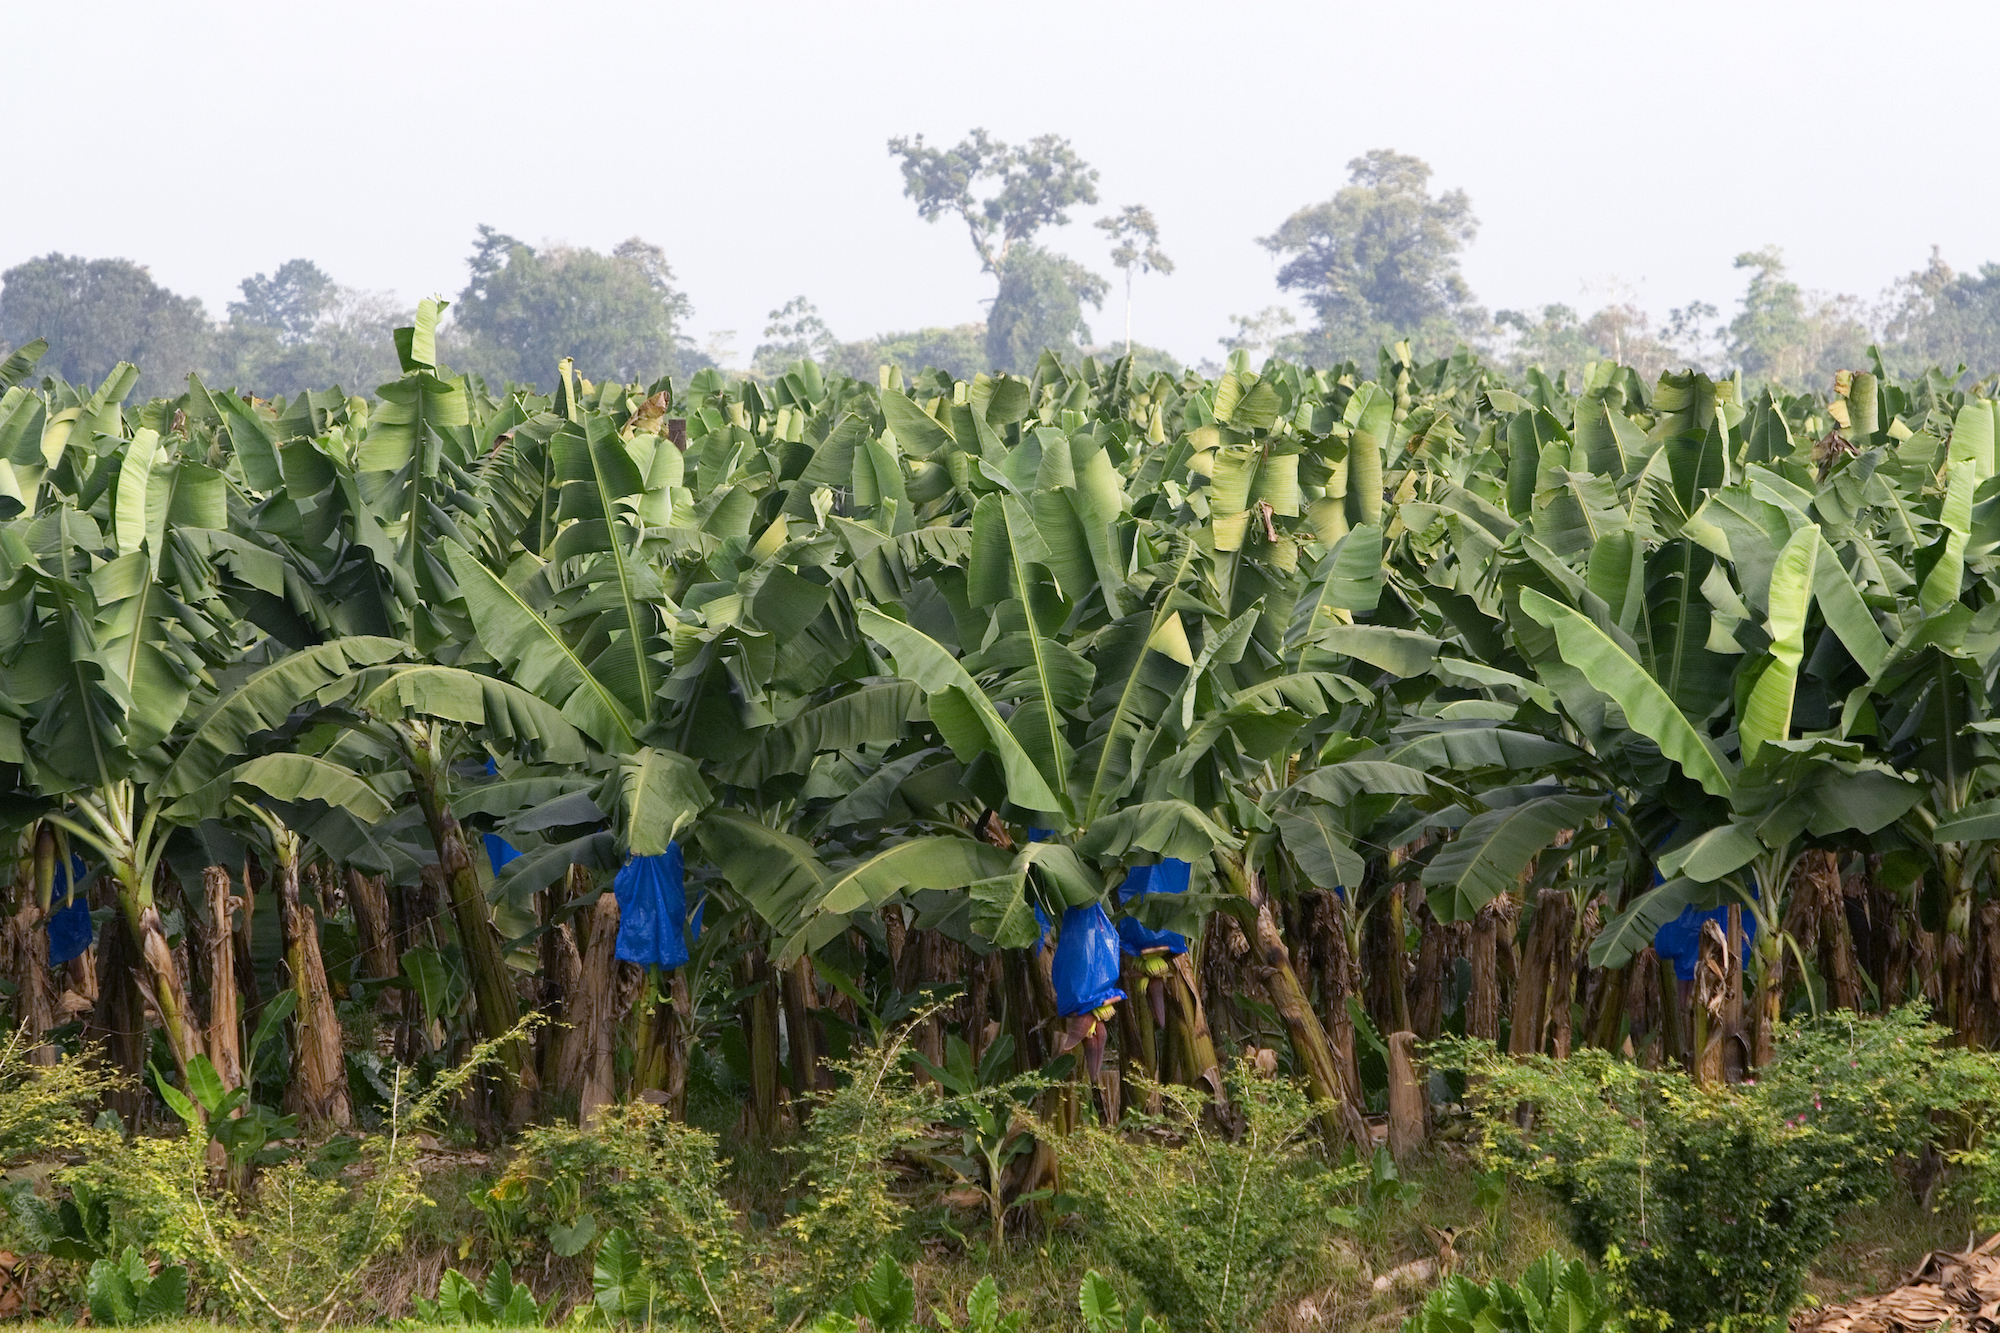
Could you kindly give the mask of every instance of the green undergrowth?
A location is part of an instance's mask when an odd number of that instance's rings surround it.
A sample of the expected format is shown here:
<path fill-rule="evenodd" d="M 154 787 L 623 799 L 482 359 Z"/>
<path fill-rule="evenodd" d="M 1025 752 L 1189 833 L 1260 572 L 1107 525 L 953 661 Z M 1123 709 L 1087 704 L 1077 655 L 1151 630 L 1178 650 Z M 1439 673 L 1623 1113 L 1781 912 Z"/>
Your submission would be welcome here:
<path fill-rule="evenodd" d="M 1482 1206 L 1477 1171 L 1466 1158 L 1448 1147 L 1403 1173 L 1404 1197 L 1358 1217 L 1344 1234 L 1317 1248 L 1256 1327 L 1259 1333 L 1291 1333 L 1320 1328 L 1395 1333 L 1430 1291 L 1433 1281 L 1419 1278 L 1380 1294 L 1373 1289 L 1374 1278 L 1436 1254 L 1432 1232 L 1455 1228 L 1459 1272 L 1480 1282 L 1517 1276 L 1549 1249 L 1574 1258 L 1560 1209 L 1538 1191 L 1515 1186 L 1497 1210 Z M 1003 1256 L 971 1255 L 950 1245 L 922 1245 L 908 1267 L 925 1327 L 936 1327 L 930 1311 L 942 1307 L 962 1316 L 967 1298 L 984 1276 L 995 1277 L 1005 1312 L 1023 1312 L 1022 1328 L 1049 1333 L 1083 1333 L 1075 1303 L 1079 1282 L 1092 1267 L 1106 1273 L 1126 1300 L 1138 1293 L 1094 1238 L 1079 1227 L 1058 1226 L 1047 1236 L 1015 1239 Z M 1960 1207 L 1926 1210 L 1906 1190 L 1842 1218 L 1841 1238 L 1822 1258 L 1807 1285 L 1809 1296 L 1827 1304 L 1892 1286 L 1909 1273 L 1930 1249 L 1964 1247 L 1973 1218 Z M 481 1276 L 486 1270 L 478 1245 L 464 1262 L 456 1258 L 459 1245 L 478 1228 L 478 1211 L 456 1187 L 474 1178 L 454 1170 L 449 1185 L 433 1177 L 435 1206 L 413 1230 L 412 1262 L 446 1251 L 447 1264 Z M 218 1329 L 229 1325 L 191 1320 L 149 1325 L 160 1333 Z M 16 1325 L 23 1328 L 69 1328 L 73 1324 L 45 1321 Z M 515 1274 L 546 1291 L 539 1271 Z M 578 1296 L 588 1291 L 588 1272 L 581 1273 Z"/>

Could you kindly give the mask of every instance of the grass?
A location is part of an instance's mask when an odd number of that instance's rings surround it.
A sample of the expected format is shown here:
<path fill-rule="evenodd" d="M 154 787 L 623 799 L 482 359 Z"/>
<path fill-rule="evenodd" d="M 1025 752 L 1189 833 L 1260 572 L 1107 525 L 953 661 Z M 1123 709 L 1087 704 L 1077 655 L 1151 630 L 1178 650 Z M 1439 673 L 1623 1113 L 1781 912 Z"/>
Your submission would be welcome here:
<path fill-rule="evenodd" d="M 1480 1280 L 1515 1275 L 1549 1248 L 1574 1256 L 1560 1208 L 1542 1191 L 1514 1185 L 1490 1217 L 1477 1198 L 1476 1171 L 1460 1150 L 1449 1145 L 1406 1171 L 1404 1198 L 1362 1210 L 1353 1227 L 1329 1227 L 1255 1333 L 1299 1333 L 1335 1329 L 1393 1333 L 1421 1302 L 1436 1278 L 1418 1275 L 1377 1290 L 1376 1279 L 1438 1254 L 1434 1236 L 1452 1230 L 1457 1270 Z M 1043 1333 L 1072 1333 L 1081 1328 L 1075 1304 L 1078 1282 L 1091 1267 L 1105 1273 L 1128 1301 L 1138 1295 L 1073 1216 L 1026 1229 L 996 1258 L 985 1253 L 982 1218 L 938 1209 L 925 1215 L 925 1236 L 911 1269 L 925 1326 L 941 1308 L 963 1323 L 965 1297 L 988 1272 L 999 1283 L 1004 1309 L 1024 1311 L 1024 1327 Z M 1970 1213 L 1956 1206 L 1928 1212 L 1904 1189 L 1847 1219 L 1840 1242 L 1823 1256 L 1807 1289 L 1812 1300 L 1829 1304 L 1889 1288 L 1906 1276 L 1930 1250 L 1963 1248 L 1971 1225 Z M 467 1196 L 478 1183 L 477 1173 L 457 1169 L 433 1178 L 427 1191 L 437 1205 L 427 1211 L 403 1256 L 370 1287 L 394 1306 L 411 1286 L 426 1295 L 447 1265 L 477 1276 L 485 1271 L 486 1223 Z M 748 1217 L 767 1218 L 786 1175 L 778 1155 L 737 1148 L 731 1194 Z M 589 1268 L 579 1260 L 515 1273 L 546 1298 L 557 1291 L 588 1301 Z M 192 1320 L 150 1326 L 166 1333 L 218 1329 L 223 1325 Z M 790 1258 L 780 1250 L 768 1259 L 781 1267 Z"/>

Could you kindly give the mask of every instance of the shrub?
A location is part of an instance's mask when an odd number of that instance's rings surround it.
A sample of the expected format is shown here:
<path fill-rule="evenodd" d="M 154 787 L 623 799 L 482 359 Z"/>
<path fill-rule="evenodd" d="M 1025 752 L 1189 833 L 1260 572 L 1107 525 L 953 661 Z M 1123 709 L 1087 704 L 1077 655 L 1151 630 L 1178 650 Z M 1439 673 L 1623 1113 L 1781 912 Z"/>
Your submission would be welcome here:
<path fill-rule="evenodd" d="M 354 1303 L 362 1276 L 377 1260 L 399 1249 L 424 1199 L 414 1129 L 437 1116 L 504 1044 L 529 1028 L 526 1022 L 503 1039 L 479 1045 L 464 1063 L 442 1075 L 423 1095 L 404 1105 L 399 1084 L 386 1131 L 365 1139 L 358 1160 L 344 1179 L 321 1179 L 306 1162 L 293 1162 L 263 1172 L 247 1202 L 215 1185 L 208 1161 L 206 1132 L 188 1132 L 172 1138 L 95 1136 L 87 1160 L 54 1173 L 53 1180 L 107 1211 L 114 1238 L 185 1263 L 221 1301 L 249 1318 L 291 1327 L 328 1320 Z"/>
<path fill-rule="evenodd" d="M 1153 1307 L 1169 1312 L 1175 1323 L 1225 1331 L 1252 1328 L 1277 1297 L 1286 1275 L 1326 1226 L 1336 1197 L 1367 1177 L 1365 1169 L 1330 1169 L 1314 1151 L 1314 1111 L 1302 1090 L 1290 1082 L 1258 1077 L 1250 1066 L 1239 1061 L 1227 1078 L 1231 1101 L 1244 1114 L 1244 1131 L 1232 1140 L 1205 1123 L 1206 1101 L 1191 1089 L 1161 1087 L 1171 1111 L 1164 1121 L 1140 1123 L 1138 1135 L 1088 1127 L 1056 1144 L 1069 1191 L 1078 1199 L 1108 1252 L 1139 1284 Z"/>
<path fill-rule="evenodd" d="M 406 1324 L 412 1328 L 437 1325 L 494 1326 L 505 1328 L 527 1328 L 548 1324 L 554 1313 L 556 1301 L 538 1305 L 529 1286 L 514 1281 L 510 1267 L 504 1261 L 495 1265 L 482 1288 L 455 1269 L 447 1269 L 440 1281 L 437 1299 L 412 1298 L 417 1317 Z"/>
<path fill-rule="evenodd" d="M 1783 1029 L 1775 1061 L 1744 1085 L 1701 1088 L 1678 1071 L 1645 1071 L 1599 1050 L 1580 1050 L 1565 1060 L 1509 1058 L 1482 1044 L 1454 1043 L 1440 1048 L 1433 1061 L 1458 1065 L 1480 1082 L 1478 1110 L 1486 1158 L 1554 1191 L 1567 1208 L 1574 1239 L 1607 1267 L 1614 1297 L 1633 1326 L 1745 1333 L 1783 1328 L 1814 1258 L 1835 1239 L 1839 1214 L 1878 1197 L 1891 1182 L 1891 1158 L 1920 1149 L 1932 1130 L 1930 1111 L 1960 1109 L 1987 1098 L 1994 1076 L 1990 1058 L 1941 1045 L 1945 1033 L 1910 1007 L 1875 1020 L 1842 1014 Z M 1533 1111 L 1525 1129 L 1515 1112 L 1525 1105 Z"/>
<path fill-rule="evenodd" d="M 1525 1271 L 1517 1285 L 1498 1280 L 1483 1288 L 1462 1275 L 1450 1275 L 1429 1295 L 1421 1309 L 1404 1322 L 1403 1333 L 1601 1333 L 1612 1321 L 1612 1306 L 1583 1261 L 1567 1261 L 1550 1250 Z"/>
<path fill-rule="evenodd" d="M 891 1252 L 899 1245 L 912 1212 L 908 1203 L 891 1191 L 886 1163 L 900 1147 L 928 1132 L 929 1100 L 918 1090 L 903 1058 L 909 1029 L 906 1025 L 881 1043 L 844 1062 L 831 1062 L 837 1087 L 820 1095 L 795 1151 L 801 1164 L 796 1180 L 806 1196 L 783 1228 L 803 1256 L 801 1279 L 786 1293 L 789 1301 L 822 1304 L 847 1287 L 856 1256 Z"/>
<path fill-rule="evenodd" d="M 639 1256 L 648 1289 L 657 1292 L 656 1318 L 706 1316 L 749 1288 L 735 1211 L 720 1193 L 725 1163 L 717 1157 L 717 1139 L 707 1132 L 672 1121 L 663 1108 L 643 1101 L 605 1107 L 591 1129 L 547 1125 L 527 1131 L 493 1195 L 521 1202 L 523 1215 L 542 1223 L 558 1250 L 603 1229 L 606 1244 L 619 1235 L 621 1250 Z"/>

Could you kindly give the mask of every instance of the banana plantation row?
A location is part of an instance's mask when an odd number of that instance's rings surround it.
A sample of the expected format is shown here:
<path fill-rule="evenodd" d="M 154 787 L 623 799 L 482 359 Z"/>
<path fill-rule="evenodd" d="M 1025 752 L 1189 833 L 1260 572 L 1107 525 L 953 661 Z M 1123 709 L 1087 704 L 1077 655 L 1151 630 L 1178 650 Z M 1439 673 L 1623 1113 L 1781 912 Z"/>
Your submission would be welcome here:
<path fill-rule="evenodd" d="M 430 302 L 397 338 L 404 374 L 369 400 L 327 391 L 272 403 L 191 383 L 185 397 L 130 404 L 130 366 L 97 387 L 34 380 L 32 344 L 0 371 L 0 761 L 16 858 L 0 964 L 41 1056 L 99 1041 L 132 1076 L 125 1115 L 238 1088 L 321 1129 L 371 1121 L 401 1068 L 423 1078 L 477 1042 L 503 1040 L 504 1071 L 467 1104 L 488 1131 L 640 1098 L 685 1111 L 691 1071 L 742 1098 L 748 1133 L 772 1137 L 851 1045 L 914 1013 L 920 1056 L 1070 1069 L 1108 1118 L 1156 1078 L 1223 1091 L 1220 1066 L 1246 1045 L 1306 1083 L 1330 1135 L 1364 1145 L 1415 1034 L 1496 1038 L 1517 1054 L 1597 1046 L 1720 1079 L 1767 1061 L 1781 1015 L 1923 1000 L 1969 1044 L 2000 1039 L 2000 785 L 1986 695 L 2000 634 L 1995 402 L 1941 374 L 1902 384 L 1859 370 L 1804 398 L 1599 362 L 1581 383 L 1501 380 L 1467 355 L 1416 365 L 1401 345 L 1369 367 L 1234 366 L 1216 382 L 1044 359 L 1033 378 L 827 380 L 807 361 L 773 382 L 589 383 L 565 362 L 555 394 L 494 393 L 437 365 Z"/>

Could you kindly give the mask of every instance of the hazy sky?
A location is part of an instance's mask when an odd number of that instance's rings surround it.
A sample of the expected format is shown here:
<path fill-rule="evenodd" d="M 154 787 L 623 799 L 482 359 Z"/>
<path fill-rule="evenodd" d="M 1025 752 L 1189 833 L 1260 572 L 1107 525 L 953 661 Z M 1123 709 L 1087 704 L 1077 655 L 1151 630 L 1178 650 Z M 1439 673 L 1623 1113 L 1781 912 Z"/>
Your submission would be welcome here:
<path fill-rule="evenodd" d="M 663 246 L 694 306 L 697 337 L 729 328 L 741 363 L 776 305 L 805 293 L 841 337 L 979 319 L 992 292 L 960 227 L 918 220 L 884 141 L 916 131 L 947 145 L 977 124 L 1010 141 L 1057 131 L 1101 171 L 1101 200 L 1048 242 L 1111 275 L 1092 217 L 1129 202 L 1151 205 L 1178 272 L 1136 284 L 1135 335 L 1193 361 L 1213 354 L 1230 318 L 1277 302 L 1273 260 L 1253 239 L 1344 183 L 1347 160 L 1385 146 L 1428 159 L 1438 186 L 1467 189 L 1482 227 L 1464 266 L 1478 297 L 1493 309 L 1629 297 L 1657 314 L 1697 297 L 1728 309 L 1742 288 L 1733 255 L 1777 242 L 1805 286 L 1873 296 L 1938 246 L 1959 269 L 2000 257 L 2000 176 L 1991 169 L 1995 4 L 1618 4 L 1052 3 L 438 3 L 120 3 L 15 0 L 4 13 L 9 121 L 23 137 L 0 227 L 0 268 L 48 251 L 133 258 L 219 315 L 244 276 L 305 255 L 346 284 L 415 297 L 461 288 L 475 226 L 606 249 L 634 233 Z M 1092 321 L 1107 340 L 1123 323 L 1117 294 Z"/>

